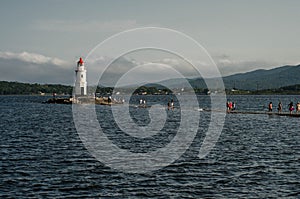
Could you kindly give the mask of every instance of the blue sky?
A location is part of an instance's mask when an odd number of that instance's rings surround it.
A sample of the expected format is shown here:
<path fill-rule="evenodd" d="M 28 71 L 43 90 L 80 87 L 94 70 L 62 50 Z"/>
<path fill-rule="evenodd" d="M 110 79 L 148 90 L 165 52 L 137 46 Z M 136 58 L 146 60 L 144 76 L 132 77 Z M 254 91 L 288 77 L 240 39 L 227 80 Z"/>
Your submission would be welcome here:
<path fill-rule="evenodd" d="M 0 40 L 0 69 L 7 74 L 0 76 L 1 80 L 30 81 L 37 81 L 37 82 L 48 81 L 45 74 L 41 76 L 41 70 L 37 75 L 32 71 L 32 77 L 22 78 L 11 73 L 17 71 L 12 64 L 12 59 L 17 59 L 19 64 L 27 65 L 38 70 L 42 61 L 43 67 L 47 64 L 51 65 L 56 71 L 65 70 L 74 63 L 79 56 L 86 56 L 90 50 L 102 41 L 114 34 L 128 29 L 149 26 L 156 26 L 174 29 L 182 32 L 192 37 L 205 47 L 212 56 L 223 74 L 228 74 L 252 70 L 256 68 L 269 68 L 286 64 L 300 64 L 300 27 L 299 23 L 300 15 L 299 9 L 300 1 L 275 1 L 213 1 L 113 1 L 61 1 L 57 0 L 49 1 L 28 0 L 28 1 L 7 0 L 1 1 L 0 14 L 1 35 Z M 31 56 L 35 59 L 34 66 L 27 63 Z M 72 80 L 67 81 L 53 78 L 60 83 L 68 83 Z M 60 60 L 54 63 L 48 58 Z M 19 66 L 18 70 L 26 69 Z M 52 75 L 49 71 L 49 80 Z"/>

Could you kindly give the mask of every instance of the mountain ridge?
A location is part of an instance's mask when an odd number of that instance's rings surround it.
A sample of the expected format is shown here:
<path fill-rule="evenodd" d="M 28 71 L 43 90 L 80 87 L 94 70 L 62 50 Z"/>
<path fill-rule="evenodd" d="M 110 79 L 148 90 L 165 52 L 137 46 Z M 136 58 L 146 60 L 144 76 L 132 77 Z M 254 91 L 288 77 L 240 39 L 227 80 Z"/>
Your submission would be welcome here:
<path fill-rule="evenodd" d="M 239 73 L 224 77 L 223 78 L 224 83 L 226 88 L 232 88 L 234 87 L 239 89 L 248 90 L 256 90 L 271 89 L 278 88 L 291 85 L 300 84 L 300 79 L 297 74 L 300 74 L 300 65 L 286 65 L 282 66 L 266 70 L 267 69 L 260 69 L 244 73 Z"/>

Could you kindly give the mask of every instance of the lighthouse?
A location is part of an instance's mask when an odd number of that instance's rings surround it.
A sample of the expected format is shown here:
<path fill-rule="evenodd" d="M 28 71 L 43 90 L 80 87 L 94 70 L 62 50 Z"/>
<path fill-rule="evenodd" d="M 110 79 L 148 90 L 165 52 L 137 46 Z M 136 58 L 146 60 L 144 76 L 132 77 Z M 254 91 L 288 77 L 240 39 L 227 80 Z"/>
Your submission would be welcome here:
<path fill-rule="evenodd" d="M 75 85 L 75 96 L 83 96 L 87 95 L 87 88 L 86 73 L 86 69 L 84 65 L 83 59 L 80 57 L 79 61 L 77 62 L 77 66 L 75 72 L 76 76 Z"/>

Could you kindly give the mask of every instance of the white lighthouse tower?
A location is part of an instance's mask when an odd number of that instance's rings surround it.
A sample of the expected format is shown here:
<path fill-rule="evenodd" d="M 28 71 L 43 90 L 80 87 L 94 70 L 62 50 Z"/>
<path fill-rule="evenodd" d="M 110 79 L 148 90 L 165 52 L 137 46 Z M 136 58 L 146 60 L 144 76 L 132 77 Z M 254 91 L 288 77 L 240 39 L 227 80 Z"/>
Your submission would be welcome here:
<path fill-rule="evenodd" d="M 83 59 L 80 57 L 79 61 L 77 62 L 77 66 L 75 71 L 76 75 L 75 86 L 75 96 L 83 96 L 87 95 L 87 88 L 86 73 L 86 69 L 84 65 Z"/>

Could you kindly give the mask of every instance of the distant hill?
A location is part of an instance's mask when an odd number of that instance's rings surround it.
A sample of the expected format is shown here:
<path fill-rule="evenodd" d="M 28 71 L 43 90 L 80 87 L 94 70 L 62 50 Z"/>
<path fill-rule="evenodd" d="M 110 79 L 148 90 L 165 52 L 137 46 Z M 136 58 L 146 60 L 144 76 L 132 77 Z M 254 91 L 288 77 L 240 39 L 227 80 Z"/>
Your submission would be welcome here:
<path fill-rule="evenodd" d="M 43 94 L 41 93 L 48 94 L 56 93 L 59 94 L 64 94 L 68 95 L 72 93 L 73 87 L 59 84 L 32 84 L 26 83 L 14 82 L 0 81 L 0 95 L 22 95 L 39 94 Z"/>
<path fill-rule="evenodd" d="M 287 65 L 288 66 L 283 66 L 276 68 L 265 70 L 261 69 L 249 72 L 236 74 L 224 77 L 223 76 L 223 81 L 226 89 L 230 89 L 234 88 L 244 90 L 248 90 L 252 91 L 256 90 L 275 89 L 286 86 L 300 84 L 300 65 L 295 66 L 291 66 Z M 173 79 L 171 80 L 166 80 L 159 83 L 162 83 L 168 85 L 172 88 L 178 88 L 183 87 L 183 79 Z M 193 78 L 188 80 L 192 87 L 197 88 L 206 88 L 205 81 L 201 78 Z M 221 83 L 216 81 L 216 79 L 212 78 L 206 80 L 216 87 Z"/>
<path fill-rule="evenodd" d="M 300 84 L 300 65 L 295 66 L 291 66 L 287 65 L 289 66 L 284 66 L 268 70 L 257 70 L 250 72 L 232 75 L 223 78 L 224 83 L 226 88 L 234 88 L 248 90 L 253 90 L 274 89 L 287 86 L 292 85 Z"/>

